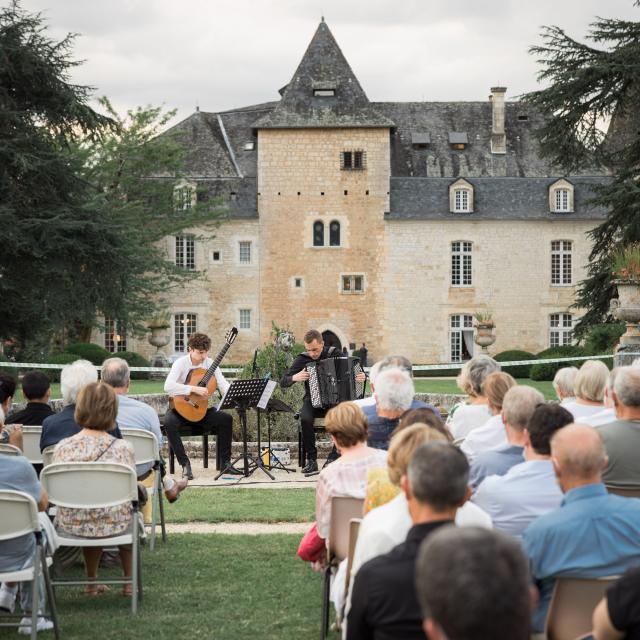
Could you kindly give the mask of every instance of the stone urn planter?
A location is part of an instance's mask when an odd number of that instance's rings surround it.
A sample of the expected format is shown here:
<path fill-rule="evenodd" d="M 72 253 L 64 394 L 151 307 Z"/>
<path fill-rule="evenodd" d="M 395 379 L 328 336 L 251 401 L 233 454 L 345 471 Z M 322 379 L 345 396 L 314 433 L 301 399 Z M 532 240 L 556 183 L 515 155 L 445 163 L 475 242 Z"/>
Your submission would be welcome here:
<path fill-rule="evenodd" d="M 475 324 L 476 332 L 474 338 L 474 342 L 481 347 L 483 353 L 488 355 L 488 347 L 495 343 L 496 337 L 493 333 L 495 326 L 492 322 L 478 322 Z"/>
<path fill-rule="evenodd" d="M 166 323 L 161 323 L 157 324 L 149 324 L 150 334 L 148 338 L 149 343 L 156 347 L 156 352 L 151 358 L 152 366 L 156 366 L 160 367 L 167 366 L 169 363 L 167 356 L 162 350 L 162 348 L 168 345 L 171 339 L 171 337 L 169 333 L 170 325 Z"/>
<path fill-rule="evenodd" d="M 630 356 L 629 360 L 633 360 L 640 352 L 640 279 L 617 279 L 612 281 L 616 285 L 618 292 L 618 298 L 610 300 L 610 311 L 615 318 L 626 323 L 626 331 L 621 337 L 617 352 L 628 352 Z M 623 364 L 622 359 L 616 356 L 616 366 Z"/>

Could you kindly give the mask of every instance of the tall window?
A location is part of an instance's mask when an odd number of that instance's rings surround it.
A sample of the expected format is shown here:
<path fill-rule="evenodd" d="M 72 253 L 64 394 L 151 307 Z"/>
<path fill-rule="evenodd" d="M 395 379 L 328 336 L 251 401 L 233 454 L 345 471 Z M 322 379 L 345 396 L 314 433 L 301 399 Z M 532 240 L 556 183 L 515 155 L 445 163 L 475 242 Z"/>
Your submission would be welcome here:
<path fill-rule="evenodd" d="M 549 343 L 550 347 L 554 347 L 566 345 L 570 345 L 572 342 L 573 315 L 569 313 L 554 313 L 549 316 Z"/>
<path fill-rule="evenodd" d="M 570 211 L 570 203 L 569 190 L 565 188 L 560 188 L 555 190 L 555 212 L 566 212 Z"/>
<path fill-rule="evenodd" d="M 551 242 L 551 285 L 572 285 L 572 241 L 566 240 L 559 240 Z"/>
<path fill-rule="evenodd" d="M 112 318 L 105 318 L 105 329 L 104 342 L 106 350 L 112 353 L 119 352 L 123 352 L 127 350 L 126 331 L 122 321 L 116 321 Z"/>
<path fill-rule="evenodd" d="M 174 352 L 186 352 L 187 344 L 189 337 L 197 331 L 197 318 L 196 314 L 188 313 L 180 313 L 174 315 Z"/>
<path fill-rule="evenodd" d="M 239 329 L 251 329 L 251 309 L 239 309 Z"/>
<path fill-rule="evenodd" d="M 242 264 L 251 264 L 251 241 L 239 241 L 239 262 Z"/>
<path fill-rule="evenodd" d="M 472 286 L 472 243 L 464 241 L 457 241 L 452 243 L 451 256 L 451 286 Z"/>
<path fill-rule="evenodd" d="M 466 189 L 456 189 L 454 192 L 454 210 L 457 212 L 469 212 L 469 191 Z"/>
<path fill-rule="evenodd" d="M 473 336 L 473 319 L 472 315 L 466 314 L 458 314 L 450 316 L 450 362 L 460 362 L 468 360 L 473 356 L 474 347 Z"/>
<path fill-rule="evenodd" d="M 329 226 L 329 246 L 340 246 L 340 222 L 336 220 L 332 220 Z"/>
<path fill-rule="evenodd" d="M 175 265 L 186 270 L 195 270 L 195 241 L 193 236 L 175 236 Z"/>
<path fill-rule="evenodd" d="M 324 246 L 324 223 L 319 220 L 314 222 L 313 229 L 313 246 L 320 247 Z"/>

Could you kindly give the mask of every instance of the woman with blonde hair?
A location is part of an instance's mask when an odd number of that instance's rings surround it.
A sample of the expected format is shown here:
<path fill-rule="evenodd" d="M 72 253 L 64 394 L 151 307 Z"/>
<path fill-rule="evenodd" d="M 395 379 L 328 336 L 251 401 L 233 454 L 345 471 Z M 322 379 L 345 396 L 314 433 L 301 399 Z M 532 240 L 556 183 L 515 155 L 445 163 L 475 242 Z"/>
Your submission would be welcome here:
<path fill-rule="evenodd" d="M 609 376 L 609 369 L 601 360 L 588 360 L 583 363 L 575 378 L 574 385 L 575 400 L 564 405 L 567 410 L 571 412 L 576 422 L 582 418 L 586 418 L 600 412 L 604 409 L 604 400 L 605 390 Z"/>
<path fill-rule="evenodd" d="M 483 395 L 487 398 L 488 406 L 492 416 L 485 424 L 471 431 L 460 447 L 470 462 L 481 452 L 507 443 L 506 430 L 501 416 L 503 399 L 508 390 L 517 385 L 515 379 L 509 374 L 502 372 L 496 372 L 487 376 L 482 387 Z"/>
<path fill-rule="evenodd" d="M 114 427 L 118 408 L 117 397 L 113 388 L 109 384 L 93 382 L 86 385 L 79 392 L 76 403 L 74 417 L 77 424 L 83 428 L 80 432 L 59 442 L 53 452 L 53 462 L 119 462 L 136 470 L 133 447 L 128 441 L 114 438 L 109 432 Z M 116 506 L 94 509 L 75 509 L 59 507 L 55 519 L 56 528 L 68 535 L 89 538 L 99 538 L 115 536 L 126 531 L 132 524 L 132 507 L 130 503 Z M 95 580 L 103 549 L 95 547 L 83 547 L 87 577 Z M 119 548 L 124 577 L 130 577 L 132 573 L 132 555 L 130 545 L 124 545 Z M 106 585 L 96 583 L 86 586 L 86 594 L 96 597 L 109 589 Z M 126 584 L 123 588 L 123 595 L 131 596 L 132 584 Z"/>

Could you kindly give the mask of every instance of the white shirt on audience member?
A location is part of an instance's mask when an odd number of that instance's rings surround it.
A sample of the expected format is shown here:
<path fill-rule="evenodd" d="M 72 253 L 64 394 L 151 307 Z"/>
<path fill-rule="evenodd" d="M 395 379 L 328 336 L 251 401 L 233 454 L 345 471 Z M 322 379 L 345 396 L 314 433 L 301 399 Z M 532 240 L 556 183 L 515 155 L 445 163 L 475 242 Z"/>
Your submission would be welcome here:
<path fill-rule="evenodd" d="M 504 424 L 500 414 L 493 416 L 483 425 L 472 430 L 465 439 L 460 448 L 471 462 L 480 452 L 498 447 L 507 443 L 506 433 Z"/>
<path fill-rule="evenodd" d="M 576 422 L 581 422 L 582 418 L 587 418 L 603 411 L 605 407 L 602 405 L 590 405 L 580 404 L 576 401 L 563 405 L 573 416 Z"/>
<path fill-rule="evenodd" d="M 580 423 L 583 424 L 595 427 L 601 425 L 610 423 L 616 420 L 615 409 L 606 407 L 601 411 L 590 416 L 582 417 L 580 419 Z"/>
<path fill-rule="evenodd" d="M 371 395 L 361 399 L 358 399 L 351 401 L 355 404 L 360 407 L 371 406 L 375 405 L 375 396 Z"/>
<path fill-rule="evenodd" d="M 519 540 L 529 524 L 539 517 L 559 507 L 564 496 L 558 485 L 551 459 L 529 460 L 514 466 L 503 476 L 494 475 L 487 477 L 478 487 L 472 498 L 473 502 L 484 510 L 492 519 L 494 528 Z"/>
<path fill-rule="evenodd" d="M 451 417 L 447 421 L 447 425 L 453 436 L 454 440 L 458 440 L 466 437 L 472 430 L 485 424 L 492 416 L 487 404 L 463 404 L 458 406 Z"/>

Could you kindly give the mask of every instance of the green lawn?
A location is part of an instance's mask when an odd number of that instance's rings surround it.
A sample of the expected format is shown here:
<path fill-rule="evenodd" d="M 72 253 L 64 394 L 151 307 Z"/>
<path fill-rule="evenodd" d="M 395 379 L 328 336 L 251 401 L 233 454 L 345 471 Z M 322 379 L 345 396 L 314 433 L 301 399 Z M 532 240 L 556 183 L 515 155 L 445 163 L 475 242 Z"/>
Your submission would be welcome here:
<path fill-rule="evenodd" d="M 309 638 L 320 634 L 321 575 L 312 572 L 307 564 L 297 558 L 296 551 L 300 535 L 269 535 L 251 536 L 186 534 L 169 536 L 167 545 L 160 543 L 152 553 L 145 549 L 142 556 L 144 597 L 137 615 L 131 617 L 129 601 L 121 596 L 114 585 L 111 592 L 99 597 L 90 598 L 84 595 L 80 587 L 65 587 L 57 589 L 57 601 L 61 624 L 61 637 L 65 640 L 84 640 L 95 636 L 105 640 L 139 640 L 148 638 L 171 640 L 201 638 L 217 640 L 222 638 L 255 639 Z"/>
<path fill-rule="evenodd" d="M 216 523 L 223 522 L 312 522 L 315 517 L 315 492 L 314 488 L 282 489 L 200 488 L 190 487 L 180 495 L 180 501 L 165 507 L 165 516 L 168 522 L 175 523 L 198 522 Z"/>

